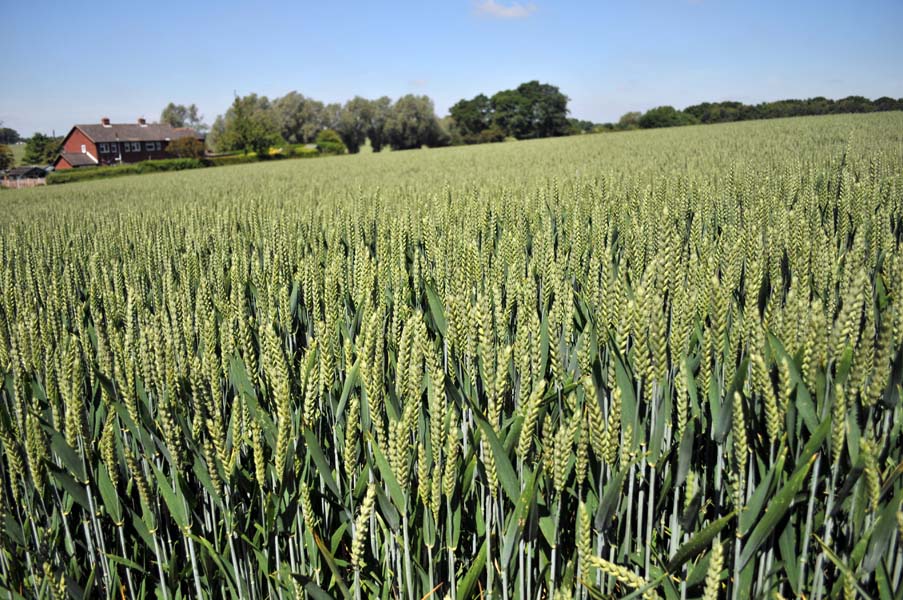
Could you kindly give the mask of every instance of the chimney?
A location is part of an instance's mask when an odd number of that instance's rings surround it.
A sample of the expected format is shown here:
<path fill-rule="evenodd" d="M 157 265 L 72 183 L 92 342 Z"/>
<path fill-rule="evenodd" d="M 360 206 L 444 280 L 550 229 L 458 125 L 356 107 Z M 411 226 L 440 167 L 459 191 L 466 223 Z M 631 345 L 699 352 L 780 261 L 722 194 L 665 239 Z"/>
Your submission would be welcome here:
<path fill-rule="evenodd" d="M 101 124 L 105 127 L 109 127 L 111 126 L 110 121 L 111 120 L 107 117 L 102 117 L 101 120 Z"/>
<path fill-rule="evenodd" d="M 143 117 L 139 117 L 137 121 L 140 126 L 145 127 L 146 127 L 146 119 Z"/>

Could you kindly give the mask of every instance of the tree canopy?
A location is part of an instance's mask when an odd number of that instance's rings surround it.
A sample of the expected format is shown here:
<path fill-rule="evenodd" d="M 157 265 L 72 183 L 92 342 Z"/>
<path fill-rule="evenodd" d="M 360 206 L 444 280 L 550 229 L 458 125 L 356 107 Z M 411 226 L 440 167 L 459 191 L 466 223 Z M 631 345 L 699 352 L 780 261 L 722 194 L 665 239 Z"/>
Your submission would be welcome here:
<path fill-rule="evenodd" d="M 481 93 L 470 100 L 462 99 L 449 110 L 453 121 L 452 134 L 454 141 L 462 143 L 475 143 L 498 138 L 497 131 L 502 132 L 503 136 L 512 136 L 520 139 L 539 138 L 566 135 L 572 130 L 568 118 L 567 97 L 555 86 L 534 80 L 520 85 L 515 89 L 499 91 L 490 98 Z"/>
<path fill-rule="evenodd" d="M 35 133 L 32 137 L 27 140 L 23 160 L 24 164 L 46 165 L 52 163 L 56 158 L 61 150 L 62 138 L 48 136 L 41 133 Z"/>
<path fill-rule="evenodd" d="M 189 127 L 203 133 L 210 128 L 203 122 L 203 116 L 199 114 L 199 108 L 194 104 L 187 106 L 170 102 L 161 113 L 160 122 L 167 124 L 173 127 Z"/>
<path fill-rule="evenodd" d="M 278 144 L 282 141 L 279 135 L 278 126 L 271 104 L 265 96 L 249 95 L 242 97 L 236 96 L 221 125 L 221 132 L 217 131 L 217 144 L 219 150 L 240 150 L 246 153 L 254 152 L 260 156 L 266 155 L 270 147 Z"/>
<path fill-rule="evenodd" d="M 448 134 L 443 130 L 435 113 L 433 102 L 428 96 L 418 96 L 409 94 L 400 98 L 393 106 L 385 124 L 385 132 L 386 140 L 395 150 L 419 148 L 425 145 L 431 147 L 447 145 L 450 143 Z"/>
<path fill-rule="evenodd" d="M 694 116 L 688 113 L 676 110 L 673 106 L 661 106 L 650 110 L 643 114 L 639 119 L 638 123 L 641 128 L 656 128 L 688 125 L 698 123 L 698 119 Z"/>
<path fill-rule="evenodd" d="M 6 170 L 10 168 L 14 165 L 14 156 L 12 151 L 7 144 L 0 144 L 0 171 Z"/>
<path fill-rule="evenodd" d="M 21 139 L 19 133 L 15 130 L 11 128 L 5 127 L 0 127 L 0 144 L 6 145 L 18 143 Z"/>

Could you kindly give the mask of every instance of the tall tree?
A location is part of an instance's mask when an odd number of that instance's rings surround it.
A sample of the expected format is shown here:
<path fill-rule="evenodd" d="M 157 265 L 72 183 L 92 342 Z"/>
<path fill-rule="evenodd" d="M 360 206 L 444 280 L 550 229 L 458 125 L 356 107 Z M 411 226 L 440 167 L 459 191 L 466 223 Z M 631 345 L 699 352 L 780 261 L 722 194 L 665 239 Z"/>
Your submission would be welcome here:
<path fill-rule="evenodd" d="M 258 97 L 255 93 L 242 97 L 236 95 L 232 105 L 227 113 L 224 126 L 223 143 L 226 149 L 241 150 L 247 153 L 252 151 L 263 157 L 271 146 L 280 143 L 280 138 L 276 121 L 268 99 L 264 96 Z"/>
<path fill-rule="evenodd" d="M 660 106 L 646 112 L 639 120 L 639 126 L 642 128 L 653 128 L 677 126 L 694 124 L 699 121 L 696 117 L 688 113 L 677 110 L 670 106 Z"/>
<path fill-rule="evenodd" d="M 12 151 L 7 144 L 0 144 L 0 171 L 6 170 L 10 168 L 14 165 L 14 156 Z"/>
<path fill-rule="evenodd" d="M 547 137 L 566 135 L 568 131 L 567 108 L 568 97 L 559 91 L 559 87 L 548 84 L 542 84 L 535 80 L 519 85 L 516 91 L 525 99 L 528 110 L 526 117 L 530 125 L 530 137 L 542 138 Z"/>
<path fill-rule="evenodd" d="M 492 101 L 482 93 L 470 100 L 462 99 L 450 108 L 450 115 L 453 121 L 453 133 L 461 137 L 462 141 L 469 143 L 473 140 L 477 140 L 480 133 L 490 127 L 492 123 Z"/>
<path fill-rule="evenodd" d="M 295 144 L 313 142 L 320 131 L 325 128 L 323 103 L 304 96 L 295 90 L 273 101 L 273 107 L 282 137 L 287 141 Z"/>
<path fill-rule="evenodd" d="M 426 96 L 417 96 L 409 94 L 400 98 L 394 105 L 385 126 L 386 139 L 393 149 L 407 149 L 418 148 L 424 145 L 432 147 L 437 146 L 447 145 L 449 141 L 448 136 L 441 127 L 435 113 L 432 100 Z"/>
<path fill-rule="evenodd" d="M 560 92 L 559 88 L 550 84 L 542 84 L 535 80 L 521 84 L 514 90 L 504 90 L 497 93 L 490 99 L 493 123 L 506 133 L 519 139 L 549 137 L 569 134 L 567 96 Z"/>
<path fill-rule="evenodd" d="M 357 96 L 346 103 L 342 109 L 337 130 L 349 153 L 357 153 L 366 140 L 368 127 L 371 121 L 372 103 L 364 98 Z"/>
<path fill-rule="evenodd" d="M 5 127 L 0 127 L 0 144 L 6 144 L 4 145 L 14 144 L 18 143 L 21 139 L 19 133 L 15 130 L 11 128 Z M 0 125 L 2 125 L 1 121 Z"/>
<path fill-rule="evenodd" d="M 516 90 L 503 90 L 493 95 L 491 101 L 493 116 L 493 123 L 508 135 L 521 139 L 530 137 L 531 129 L 529 115 L 530 109 L 527 103 L 527 99 Z"/>
<path fill-rule="evenodd" d="M 173 127 L 189 127 L 200 132 L 205 132 L 209 127 L 203 123 L 203 116 L 199 114 L 199 110 L 197 106 L 193 104 L 187 106 L 170 102 L 161 113 L 160 122 L 167 124 Z"/>
<path fill-rule="evenodd" d="M 392 110 L 392 102 L 389 97 L 383 96 L 370 102 L 370 116 L 366 132 L 373 152 L 380 152 L 386 141 L 385 127 Z"/>
<path fill-rule="evenodd" d="M 40 133 L 35 133 L 26 143 L 25 152 L 23 158 L 23 163 L 40 165 L 53 163 L 60 151 L 61 147 L 62 138 L 56 138 Z"/>

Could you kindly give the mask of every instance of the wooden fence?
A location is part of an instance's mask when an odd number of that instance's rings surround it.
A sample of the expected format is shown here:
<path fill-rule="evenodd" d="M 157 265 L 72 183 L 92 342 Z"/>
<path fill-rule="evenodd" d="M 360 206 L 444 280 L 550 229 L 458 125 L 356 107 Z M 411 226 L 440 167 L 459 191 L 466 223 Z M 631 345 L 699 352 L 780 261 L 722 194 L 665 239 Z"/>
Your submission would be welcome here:
<path fill-rule="evenodd" d="M 20 179 L 16 178 L 7 178 L 2 179 L 0 182 L 0 186 L 7 188 L 14 189 L 29 188 L 46 185 L 46 178 L 24 178 Z"/>

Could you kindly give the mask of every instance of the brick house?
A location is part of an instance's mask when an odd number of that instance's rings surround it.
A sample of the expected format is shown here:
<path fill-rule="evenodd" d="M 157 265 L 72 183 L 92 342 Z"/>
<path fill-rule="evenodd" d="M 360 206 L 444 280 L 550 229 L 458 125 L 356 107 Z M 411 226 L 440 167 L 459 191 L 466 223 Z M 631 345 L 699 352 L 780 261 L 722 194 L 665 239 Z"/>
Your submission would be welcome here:
<path fill-rule="evenodd" d="M 54 168 L 58 170 L 90 166 L 124 164 L 150 160 L 174 158 L 166 149 L 170 141 L 186 137 L 193 137 L 203 142 L 204 136 L 191 128 L 175 128 L 167 124 L 148 123 L 142 117 L 134 124 L 111 124 L 109 118 L 103 118 L 99 124 L 75 125 L 63 140 L 61 153 L 54 163 Z"/>

